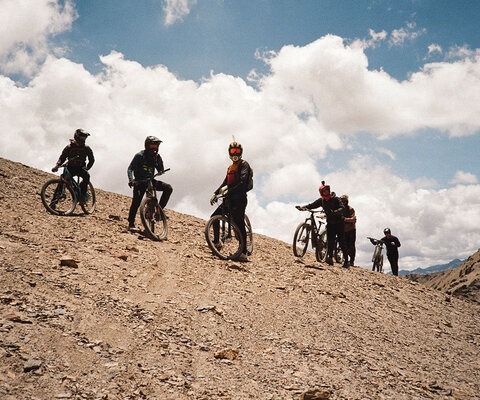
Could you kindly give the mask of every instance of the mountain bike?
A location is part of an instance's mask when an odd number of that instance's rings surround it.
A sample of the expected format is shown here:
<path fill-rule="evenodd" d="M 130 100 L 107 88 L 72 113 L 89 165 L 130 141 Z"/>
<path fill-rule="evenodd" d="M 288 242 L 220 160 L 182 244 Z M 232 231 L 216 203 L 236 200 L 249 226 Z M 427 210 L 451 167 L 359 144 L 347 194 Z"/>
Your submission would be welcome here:
<path fill-rule="evenodd" d="M 372 271 L 383 272 L 383 253 L 382 255 L 383 247 L 384 243 L 380 240 L 369 237 L 367 237 L 370 241 L 375 243 L 374 246 L 374 251 L 372 257 L 372 262 L 373 264 Z"/>
<path fill-rule="evenodd" d="M 208 220 L 205 227 L 205 237 L 209 247 L 215 255 L 224 260 L 235 260 L 242 254 L 245 240 L 241 234 L 240 229 L 234 221 L 230 213 L 229 201 L 225 194 L 218 194 L 215 198 L 214 202 L 221 200 L 222 215 L 215 215 Z M 245 213 L 246 245 L 246 251 L 247 257 L 253 253 L 253 233 L 250 221 Z M 216 226 L 219 230 L 219 242 L 214 242 L 214 231 Z"/>
<path fill-rule="evenodd" d="M 304 221 L 298 225 L 295 231 L 293 241 L 293 252 L 296 257 L 304 257 L 310 242 L 315 251 L 315 255 L 318 262 L 323 262 L 326 257 L 327 250 L 326 229 L 321 229 L 322 225 L 326 226 L 324 220 L 325 216 L 323 212 L 321 211 L 308 210 L 300 206 L 296 206 L 297 209 L 301 211 L 309 211 L 310 215 Z M 317 212 L 321 215 L 316 216 Z"/>
<path fill-rule="evenodd" d="M 68 161 L 59 166 L 65 168 L 59 178 L 48 180 L 43 186 L 41 190 L 41 200 L 47 211 L 55 215 L 71 215 L 79 202 L 84 214 L 92 214 L 96 206 L 96 197 L 94 187 L 90 181 L 87 187 L 87 192 L 82 200 L 80 185 L 83 180 L 79 177 L 73 177 L 68 170 Z"/>
<path fill-rule="evenodd" d="M 162 208 L 159 204 L 154 182 L 154 178 L 170 170 L 169 168 L 156 174 L 149 178 L 142 180 L 134 180 L 132 184 L 136 185 L 146 183 L 147 185 L 145 196 L 142 200 L 139 207 L 139 211 L 142 223 L 148 236 L 152 239 L 157 241 L 166 240 L 168 233 L 168 225 L 166 216 Z"/>

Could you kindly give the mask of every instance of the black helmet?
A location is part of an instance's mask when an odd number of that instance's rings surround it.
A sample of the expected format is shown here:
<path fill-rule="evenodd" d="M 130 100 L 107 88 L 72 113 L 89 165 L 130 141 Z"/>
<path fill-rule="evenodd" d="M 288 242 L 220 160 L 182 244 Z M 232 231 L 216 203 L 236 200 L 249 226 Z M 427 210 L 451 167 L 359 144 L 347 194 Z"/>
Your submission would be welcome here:
<path fill-rule="evenodd" d="M 340 198 L 344 204 L 348 204 L 349 198 L 350 197 L 346 194 L 345 194 L 340 197 Z"/>
<path fill-rule="evenodd" d="M 74 134 L 74 140 L 79 144 L 85 144 L 86 138 L 91 135 L 83 129 L 76 129 L 75 133 Z"/>
<path fill-rule="evenodd" d="M 241 144 L 235 141 L 231 143 L 230 142 L 228 149 L 229 156 L 231 160 L 235 162 L 241 159 L 243 153 L 243 149 Z"/>
<path fill-rule="evenodd" d="M 148 146 L 151 144 L 158 144 L 158 145 L 163 142 L 158 138 L 155 136 L 147 136 L 144 143 L 145 149 L 148 149 Z"/>
<path fill-rule="evenodd" d="M 385 228 L 384 230 L 384 234 L 390 234 L 391 233 L 390 228 Z"/>

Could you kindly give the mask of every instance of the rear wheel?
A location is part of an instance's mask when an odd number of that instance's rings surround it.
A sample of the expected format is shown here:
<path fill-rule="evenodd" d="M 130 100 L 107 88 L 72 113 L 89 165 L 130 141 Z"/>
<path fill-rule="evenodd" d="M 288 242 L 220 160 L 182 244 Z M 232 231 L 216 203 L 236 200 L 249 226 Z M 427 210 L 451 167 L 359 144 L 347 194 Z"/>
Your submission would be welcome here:
<path fill-rule="evenodd" d="M 304 222 L 299 224 L 295 232 L 293 240 L 293 252 L 296 257 L 303 257 L 307 250 L 309 242 L 310 236 L 311 228 L 310 224 Z"/>
<path fill-rule="evenodd" d="M 94 212 L 96 205 L 96 200 L 95 191 L 93 186 L 90 181 L 87 187 L 87 191 L 85 201 L 80 203 L 81 206 L 85 214 L 91 214 Z"/>
<path fill-rule="evenodd" d="M 253 233 L 251 224 L 249 219 L 247 215 L 245 213 L 245 218 L 246 238 L 246 251 L 248 256 L 250 256 L 253 252 Z"/>
<path fill-rule="evenodd" d="M 316 261 L 321 262 L 325 261 L 326 254 L 327 252 L 327 248 L 326 235 L 324 232 L 323 234 L 319 235 L 317 242 L 315 255 L 316 253 Z"/>
<path fill-rule="evenodd" d="M 208 245 L 214 254 L 223 260 L 230 259 L 234 260 L 242 254 L 244 241 L 243 237 L 237 225 L 230 219 L 226 216 L 222 215 L 214 215 L 207 223 L 205 227 L 205 237 Z M 218 242 L 215 241 L 215 231 L 218 227 Z"/>
<path fill-rule="evenodd" d="M 149 198 L 145 197 L 142 201 L 140 205 L 140 214 L 142 223 L 148 236 L 157 241 L 164 240 L 167 238 L 168 231 L 168 227 L 166 217 L 162 209 L 155 198 Z"/>
<path fill-rule="evenodd" d="M 75 194 L 71 187 L 65 183 L 62 179 L 53 179 L 46 182 L 41 189 L 41 195 L 42 203 L 49 212 L 55 215 L 70 215 L 74 210 L 77 203 L 77 199 Z"/>

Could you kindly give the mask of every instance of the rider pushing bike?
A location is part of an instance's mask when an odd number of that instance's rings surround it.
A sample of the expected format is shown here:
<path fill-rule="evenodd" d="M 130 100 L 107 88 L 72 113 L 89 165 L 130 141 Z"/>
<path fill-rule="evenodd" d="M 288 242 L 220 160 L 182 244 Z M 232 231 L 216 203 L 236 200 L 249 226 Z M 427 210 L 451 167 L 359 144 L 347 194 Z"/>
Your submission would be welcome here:
<path fill-rule="evenodd" d="M 250 183 L 252 175 L 252 171 L 248 162 L 242 159 L 243 149 L 240 143 L 233 141 L 228 148 L 228 154 L 233 163 L 228 167 L 226 176 L 219 188 L 214 193 L 210 200 L 211 205 L 216 201 L 217 194 L 226 194 L 228 201 L 230 213 L 234 222 L 238 227 L 244 239 L 243 251 L 237 261 L 248 261 L 247 254 L 247 246 L 245 222 L 245 212 L 247 204 L 247 193 L 251 188 Z M 214 244 L 216 247 L 221 246 L 219 239 L 219 224 L 214 225 Z M 214 212 L 211 216 L 222 215 L 225 211 L 222 204 Z"/>
<path fill-rule="evenodd" d="M 95 160 L 92 149 L 87 145 L 85 143 L 87 138 L 91 134 L 81 129 L 76 129 L 73 139 L 70 139 L 70 144 L 64 148 L 56 164 L 52 169 L 52 172 L 57 172 L 60 166 L 68 159 L 67 169 L 71 176 L 79 176 L 83 179 L 80 185 L 81 195 L 80 202 L 85 203 L 85 197 L 90 179 L 90 175 L 88 171 L 93 165 Z M 88 165 L 86 162 L 88 157 Z"/>
<path fill-rule="evenodd" d="M 147 182 L 136 183 L 135 181 L 145 180 L 154 176 L 156 170 L 161 173 L 165 170 L 162 158 L 158 152 L 159 146 L 162 141 L 158 138 L 154 136 L 147 136 L 144 143 L 144 149 L 135 154 L 127 170 L 128 179 L 129 179 L 128 185 L 133 188 L 133 195 L 128 218 L 129 226 L 129 230 L 135 230 L 135 217 L 143 197 L 147 188 Z M 160 207 L 164 210 L 173 191 L 173 187 L 165 182 L 154 180 L 156 191 L 162 191 L 162 195 L 159 202 Z"/>
<path fill-rule="evenodd" d="M 346 252 L 344 232 L 344 218 L 343 214 L 344 210 L 344 206 L 342 202 L 335 194 L 330 192 L 330 186 L 326 185 L 324 180 L 319 188 L 320 198 L 313 202 L 304 206 L 299 206 L 299 209 L 306 209 L 310 210 L 315 208 L 322 207 L 326 215 L 327 221 L 327 252 L 326 263 L 333 266 L 333 255 L 336 241 L 337 239 L 344 257 L 344 261 L 343 268 L 348 268 L 349 266 L 348 258 Z"/>

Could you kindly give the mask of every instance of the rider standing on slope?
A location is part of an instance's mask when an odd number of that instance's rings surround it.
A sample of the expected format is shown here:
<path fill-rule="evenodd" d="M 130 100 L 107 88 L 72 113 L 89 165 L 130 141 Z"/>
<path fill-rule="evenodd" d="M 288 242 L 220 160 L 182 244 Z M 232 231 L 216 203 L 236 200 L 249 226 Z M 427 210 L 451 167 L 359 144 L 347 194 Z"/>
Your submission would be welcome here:
<path fill-rule="evenodd" d="M 156 170 L 163 173 L 164 169 L 163 160 L 158 152 L 159 146 L 162 141 L 158 138 L 154 136 L 147 136 L 144 143 L 144 149 L 137 153 L 132 160 L 127 170 L 128 179 L 129 179 L 128 185 L 133 188 L 133 196 L 128 218 L 129 226 L 129 230 L 135 230 L 135 218 L 142 199 L 147 189 L 147 182 L 135 183 L 135 180 L 145 180 L 154 176 Z M 162 195 L 159 201 L 159 205 L 164 210 L 172 193 L 173 189 L 171 185 L 161 181 L 154 180 L 155 190 L 162 191 Z"/>
<path fill-rule="evenodd" d="M 344 206 L 344 225 L 345 237 L 346 253 L 349 258 L 349 265 L 354 266 L 356 251 L 355 243 L 356 241 L 356 217 L 354 208 L 349 205 L 349 196 L 345 194 L 341 196 L 341 200 Z"/>
<path fill-rule="evenodd" d="M 335 194 L 330 192 L 330 186 L 325 184 L 324 180 L 318 190 L 321 197 L 312 203 L 300 207 L 300 209 L 316 209 L 314 208 L 322 207 L 326 215 L 327 225 L 327 254 L 326 263 L 333 266 L 333 253 L 336 241 L 337 239 L 344 257 L 344 261 L 343 268 L 349 268 L 348 258 L 346 252 L 344 232 L 344 216 L 343 218 L 344 207 L 342 202 Z"/>
<path fill-rule="evenodd" d="M 390 228 L 385 228 L 384 231 L 385 236 L 379 240 L 385 244 L 387 253 L 387 257 L 389 261 L 393 275 L 398 276 L 398 264 L 399 254 L 398 249 L 401 245 L 399 239 L 391 234 Z M 375 245 L 376 243 L 376 239 L 370 239 L 371 243 Z"/>
<path fill-rule="evenodd" d="M 87 145 L 85 144 L 87 137 L 91 135 L 82 129 L 76 129 L 73 139 L 70 139 L 70 144 L 64 148 L 56 164 L 52 169 L 52 172 L 57 172 L 60 166 L 68 159 L 68 164 L 66 168 L 71 175 L 72 176 L 79 176 L 83 179 L 80 184 L 81 194 L 80 202 L 83 203 L 85 200 L 85 195 L 87 192 L 88 183 L 90 182 L 90 175 L 88 171 L 93 165 L 95 160 L 92 149 Z M 88 164 L 85 162 L 88 157 Z"/>
<path fill-rule="evenodd" d="M 247 191 L 251 189 L 249 186 L 249 179 L 252 173 L 251 168 L 248 162 L 242 159 L 243 149 L 240 143 L 233 141 L 228 148 L 228 153 L 232 163 L 228 168 L 226 177 L 218 189 L 214 193 L 209 202 L 213 205 L 217 194 L 222 194 L 226 193 L 229 202 L 230 212 L 234 222 L 239 228 L 244 240 L 244 245 L 242 253 L 238 259 L 240 261 L 248 261 L 247 254 L 245 219 L 245 212 L 247 204 Z M 219 247 L 219 225 L 214 226 L 214 245 Z M 220 205 L 211 216 L 224 214 L 224 211 Z"/>

